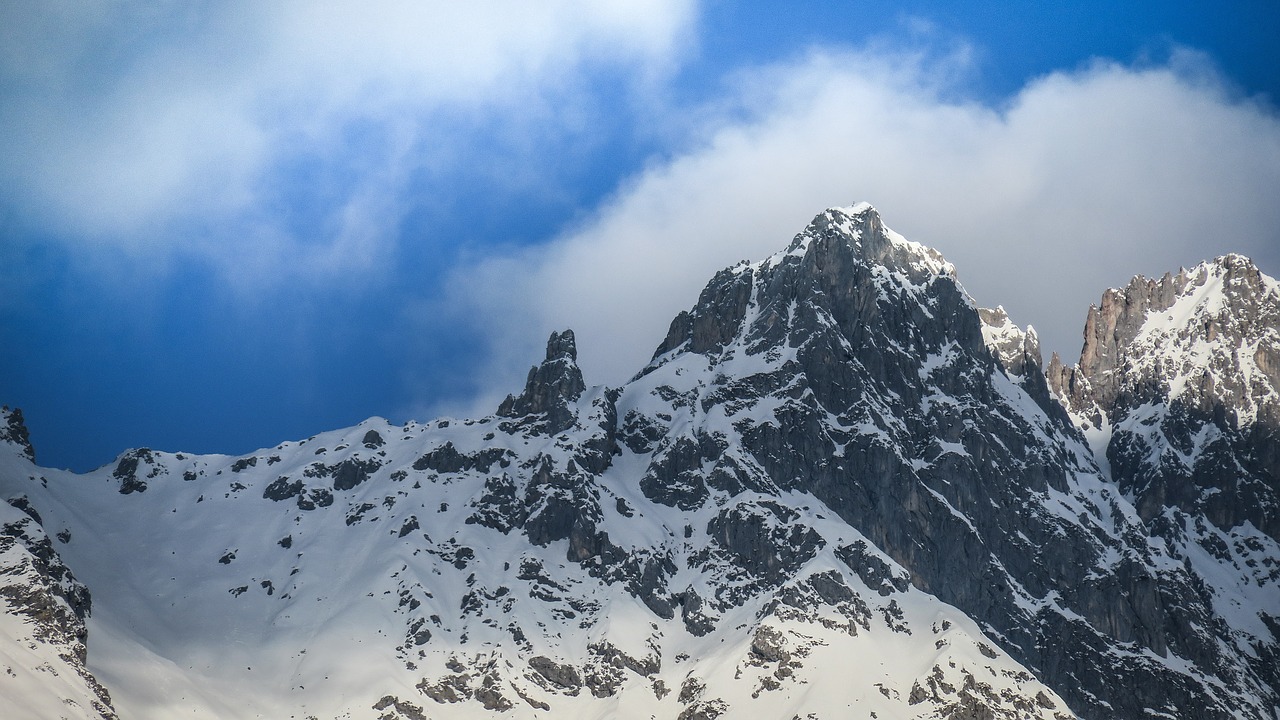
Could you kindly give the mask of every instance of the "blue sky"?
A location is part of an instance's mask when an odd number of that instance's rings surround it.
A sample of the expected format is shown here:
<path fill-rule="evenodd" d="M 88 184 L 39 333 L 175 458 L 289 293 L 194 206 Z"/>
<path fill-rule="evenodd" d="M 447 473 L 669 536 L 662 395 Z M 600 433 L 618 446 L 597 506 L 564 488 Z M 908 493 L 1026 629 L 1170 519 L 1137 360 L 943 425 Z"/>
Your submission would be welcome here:
<path fill-rule="evenodd" d="M 329 3 L 8 3 L 0 8 L 0 327 L 0 402 L 23 407 L 42 464 L 85 469 L 107 463 L 129 446 L 237 454 L 381 415 L 396 421 L 482 412 L 519 386 L 551 329 L 574 327 L 588 383 L 623 383 L 641 364 L 715 269 L 779 249 L 822 208 L 867 200 L 906 237 L 941 249 L 980 304 L 1004 305 L 1018 324 L 1035 324 L 1047 349 L 1075 356 L 1086 307 L 1106 288 L 1230 251 L 1249 253 L 1268 274 L 1280 275 L 1280 8 L 1273 2 L 884 3 L 566 2 L 539 3 L 375 3 L 358 9 Z"/>

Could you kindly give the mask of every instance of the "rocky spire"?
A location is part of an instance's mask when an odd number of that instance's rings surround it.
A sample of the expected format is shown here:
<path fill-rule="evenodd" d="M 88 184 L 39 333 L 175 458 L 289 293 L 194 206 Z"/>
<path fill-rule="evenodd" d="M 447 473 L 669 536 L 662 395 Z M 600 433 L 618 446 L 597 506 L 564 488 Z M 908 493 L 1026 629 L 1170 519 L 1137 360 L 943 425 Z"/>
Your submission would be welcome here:
<path fill-rule="evenodd" d="M 998 306 L 994 309 L 978 308 L 979 317 L 982 323 L 982 333 L 988 347 L 1008 376 L 1021 386 L 1044 411 L 1064 428 L 1071 427 L 1071 421 L 1061 405 L 1053 398 L 1046 380 L 1043 359 L 1037 333 L 1029 324 L 1025 330 L 1014 324 L 1002 306 Z"/>
<path fill-rule="evenodd" d="M 567 329 L 561 333 L 553 332 L 548 339 L 545 359 L 541 364 L 530 369 L 524 391 L 518 396 L 509 395 L 498 408 L 498 415 L 509 417 L 522 417 L 530 415 L 546 415 L 546 432 L 553 434 L 561 432 L 573 426 L 577 417 L 571 405 L 575 403 L 585 389 L 582 373 L 577 364 L 576 342 L 572 330 Z"/>
<path fill-rule="evenodd" d="M 1072 415 L 1076 422 L 1086 424 L 1092 428 L 1100 427 L 1105 423 L 1101 410 L 1094 401 L 1088 380 L 1078 366 L 1068 366 L 1063 363 L 1058 353 L 1054 352 L 1044 372 L 1048 387 L 1052 389 L 1057 401 Z"/>
<path fill-rule="evenodd" d="M 0 442 L 6 442 L 15 446 L 24 457 L 33 462 L 35 461 L 35 452 L 29 438 L 29 432 L 25 424 L 21 409 L 4 406 L 0 409 Z"/>

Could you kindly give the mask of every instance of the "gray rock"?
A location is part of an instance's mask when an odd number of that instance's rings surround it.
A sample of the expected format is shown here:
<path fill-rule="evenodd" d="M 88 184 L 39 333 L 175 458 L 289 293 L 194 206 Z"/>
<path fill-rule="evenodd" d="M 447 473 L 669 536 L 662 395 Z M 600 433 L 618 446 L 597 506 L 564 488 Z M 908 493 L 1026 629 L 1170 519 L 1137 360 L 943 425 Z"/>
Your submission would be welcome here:
<path fill-rule="evenodd" d="M 263 498 L 275 501 L 281 501 L 299 496 L 303 491 L 304 485 L 301 480 L 295 480 L 291 481 L 287 476 L 280 476 L 276 480 L 271 482 L 263 491 Z"/>
<path fill-rule="evenodd" d="M 571 665 L 558 663 L 544 656 L 536 656 L 529 659 L 529 666 L 553 684 L 566 690 L 575 691 L 582 686 L 582 678 L 578 671 Z"/>
<path fill-rule="evenodd" d="M 17 408 L 10 408 L 7 405 L 0 407 L 0 443 L 8 443 L 14 445 L 24 457 L 32 462 L 35 462 L 35 452 L 30 440 L 29 432 L 25 424 L 21 409 Z"/>
<path fill-rule="evenodd" d="M 147 482 L 138 476 L 139 472 L 139 463 L 143 462 L 149 464 L 155 462 L 149 449 L 143 448 L 127 452 L 120 457 L 116 467 L 113 472 L 113 477 L 120 481 L 119 493 L 127 495 L 135 492 L 144 492 L 147 488 Z M 154 477 L 156 473 L 152 471 L 147 477 Z"/>
<path fill-rule="evenodd" d="M 518 396 L 508 396 L 498 409 L 498 415 L 515 418 L 533 415 L 542 415 L 546 433 L 554 435 L 564 431 L 576 423 L 576 415 L 572 407 L 586 388 L 577 361 L 576 343 L 572 330 L 566 330 L 561 333 L 552 333 L 547 343 L 546 358 L 542 364 L 530 369 L 524 391 Z"/>

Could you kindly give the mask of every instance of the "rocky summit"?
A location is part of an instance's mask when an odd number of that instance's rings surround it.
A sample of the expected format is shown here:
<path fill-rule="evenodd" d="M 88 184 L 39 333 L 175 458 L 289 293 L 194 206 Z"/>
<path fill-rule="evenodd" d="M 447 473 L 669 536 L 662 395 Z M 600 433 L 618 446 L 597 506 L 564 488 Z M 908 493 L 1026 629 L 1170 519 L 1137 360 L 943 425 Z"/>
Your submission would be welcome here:
<path fill-rule="evenodd" d="M 977 308 L 941 255 L 892 232 L 868 204 L 824 211 L 778 254 L 717 273 L 691 309 L 676 316 L 650 362 L 621 388 L 586 386 L 571 330 L 553 334 L 523 388 L 487 417 L 395 425 L 379 419 L 238 457 L 135 450 L 84 476 L 40 467 L 18 411 L 0 417 L 0 491 L 10 507 L 0 514 L 1 694 L 29 717 L 361 718 L 594 717 L 677 718 L 1276 718 L 1280 705 L 1280 286 L 1241 256 L 1227 256 L 1158 280 L 1138 278 L 1088 311 L 1080 363 L 1043 362 L 1034 330 L 1015 326 L 1004 309 Z"/>

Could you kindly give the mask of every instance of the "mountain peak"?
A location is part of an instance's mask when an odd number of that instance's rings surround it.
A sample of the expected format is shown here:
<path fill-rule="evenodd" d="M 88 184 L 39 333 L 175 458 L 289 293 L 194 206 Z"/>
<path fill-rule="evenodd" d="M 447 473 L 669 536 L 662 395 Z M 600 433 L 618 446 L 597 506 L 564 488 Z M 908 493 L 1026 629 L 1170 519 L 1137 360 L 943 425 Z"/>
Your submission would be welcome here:
<path fill-rule="evenodd" d="M 1202 264 L 1218 267 L 1228 272 L 1235 273 L 1243 272 L 1255 276 L 1261 272 L 1249 257 L 1238 253 L 1227 253 Z"/>
<path fill-rule="evenodd" d="M 1098 305 L 1091 307 L 1086 320 L 1085 337 L 1079 366 L 1092 387 L 1093 401 L 1104 408 L 1114 406 L 1123 394 L 1166 395 L 1211 412 L 1218 405 L 1244 423 L 1263 415 L 1274 425 L 1280 424 L 1280 342 L 1280 283 L 1264 274 L 1244 255 L 1228 254 L 1155 280 L 1136 275 L 1124 288 L 1107 290 Z M 1249 382 L 1234 382 L 1231 378 L 1250 378 Z M 1138 376 L 1146 379 L 1141 383 L 1132 382 Z"/>
<path fill-rule="evenodd" d="M 870 203 L 860 202 L 847 207 L 832 207 L 817 215 L 804 230 L 795 237 L 786 249 L 771 256 L 752 267 L 773 267 L 788 257 L 807 254 L 816 241 L 818 251 L 829 251 L 832 244 L 848 244 L 856 250 L 860 259 L 872 264 L 911 273 L 913 281 L 920 282 L 924 275 L 954 276 L 956 270 L 939 252 L 924 245 L 909 240 L 884 225 L 879 212 Z"/>
<path fill-rule="evenodd" d="M 884 225 L 877 211 L 870 204 L 860 203 L 847 207 L 832 207 L 817 215 L 784 249 L 756 263 L 742 263 L 717 273 L 702 291 L 694 308 L 675 317 L 665 340 L 660 344 L 646 373 L 679 348 L 700 354 L 726 350 L 735 342 L 745 343 L 747 356 L 785 345 L 795 348 L 805 335 L 833 321 L 857 338 L 885 311 L 902 315 L 891 322 L 929 321 L 932 306 L 940 307 L 945 315 L 972 312 L 971 304 L 956 280 L 953 266 L 935 250 L 908 240 Z M 961 334 L 967 347 L 982 345 L 976 323 L 947 321 L 947 331 Z"/>
<path fill-rule="evenodd" d="M 1202 513 L 1224 532 L 1246 521 L 1271 537 L 1280 539 L 1280 494 L 1275 490 L 1279 476 L 1269 440 L 1280 431 L 1280 283 L 1263 273 L 1244 255 L 1228 254 L 1153 280 L 1137 275 L 1123 288 L 1108 290 L 1088 313 L 1080 362 L 1076 368 L 1049 367 L 1049 381 L 1085 432 L 1096 431 L 1105 445 L 1105 458 L 1122 489 L 1132 494 L 1141 517 L 1150 520 L 1174 507 L 1188 513 Z"/>

